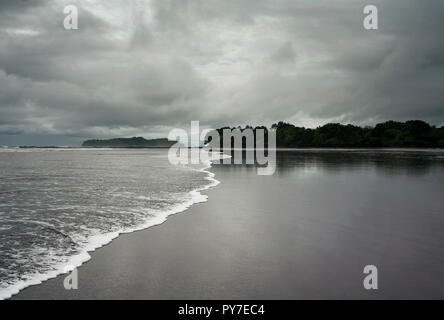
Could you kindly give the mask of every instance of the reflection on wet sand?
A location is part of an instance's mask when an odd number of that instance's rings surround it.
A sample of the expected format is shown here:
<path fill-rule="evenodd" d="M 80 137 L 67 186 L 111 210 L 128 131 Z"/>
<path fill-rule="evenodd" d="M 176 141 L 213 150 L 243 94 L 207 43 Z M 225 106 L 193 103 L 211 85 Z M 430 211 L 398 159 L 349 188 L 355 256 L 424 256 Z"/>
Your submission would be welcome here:
<path fill-rule="evenodd" d="M 368 169 L 375 169 L 378 171 L 382 171 L 387 174 L 397 174 L 401 173 L 406 174 L 418 175 L 427 173 L 435 167 L 444 167 L 444 150 L 439 149 L 434 150 L 382 149 L 356 150 L 357 149 L 297 149 L 293 150 L 278 150 L 276 153 L 276 174 L 285 174 L 296 169 L 300 169 L 314 167 L 322 167 L 324 170 L 333 172 L 345 170 Z M 232 157 L 231 164 L 235 167 L 253 168 L 255 166 L 245 164 L 235 165 Z M 246 150 L 243 153 L 243 159 L 246 159 Z"/>

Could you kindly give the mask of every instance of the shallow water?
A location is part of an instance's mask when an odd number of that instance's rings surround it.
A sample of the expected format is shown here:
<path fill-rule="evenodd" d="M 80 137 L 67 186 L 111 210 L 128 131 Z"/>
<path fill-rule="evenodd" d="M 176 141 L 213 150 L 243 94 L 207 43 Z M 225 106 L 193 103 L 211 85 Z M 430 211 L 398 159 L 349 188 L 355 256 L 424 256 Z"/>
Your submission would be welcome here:
<path fill-rule="evenodd" d="M 234 260 L 241 265 L 250 265 L 250 273 L 243 271 L 232 277 L 238 279 L 249 278 L 252 283 L 237 286 L 242 293 L 242 297 L 275 298 L 444 298 L 444 152 L 437 150 L 339 150 L 299 150 L 278 152 L 276 172 L 273 176 L 257 176 L 255 168 L 251 166 L 234 165 L 230 166 L 216 165 L 212 170 L 223 184 L 216 192 L 227 191 L 225 196 L 232 199 L 235 212 L 233 216 L 239 226 L 233 229 L 233 242 L 242 243 L 240 252 L 235 249 Z M 379 290 L 368 291 L 363 288 L 363 270 L 365 265 L 375 265 L 378 269 Z"/>
<path fill-rule="evenodd" d="M 337 299 L 444 298 L 444 185 L 444 151 L 394 150 L 389 151 L 373 150 L 298 150 L 278 152 L 276 173 L 272 176 L 258 176 L 255 166 L 239 165 L 215 165 L 210 169 L 222 183 L 217 187 L 208 191 L 209 201 L 193 207 L 188 214 L 178 215 L 161 226 L 119 238 L 108 246 L 95 252 L 91 261 L 80 269 L 79 290 L 64 290 L 62 277 L 23 291 L 17 298 L 142 299 Z M 365 265 L 375 265 L 378 269 L 378 290 L 368 291 L 363 286 Z"/>
<path fill-rule="evenodd" d="M 196 201 L 196 194 L 189 193 L 208 184 L 207 173 L 182 166 L 173 166 L 169 164 L 166 150 L 73 150 L 8 149 L 0 151 L 0 297 L 10 296 L 11 291 L 43 279 L 61 271 L 70 264 L 77 265 L 90 257 L 85 253 L 107 243 L 119 233 L 163 222 L 167 212 L 174 213 Z"/>

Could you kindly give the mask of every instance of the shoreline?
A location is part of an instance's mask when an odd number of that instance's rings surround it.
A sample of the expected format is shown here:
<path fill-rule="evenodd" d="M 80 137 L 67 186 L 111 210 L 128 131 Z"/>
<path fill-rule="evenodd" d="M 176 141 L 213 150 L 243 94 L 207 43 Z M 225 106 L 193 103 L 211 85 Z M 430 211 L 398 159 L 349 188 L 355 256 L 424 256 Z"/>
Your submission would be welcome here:
<path fill-rule="evenodd" d="M 126 230 L 98 235 L 92 236 L 89 242 L 84 249 L 77 255 L 73 256 L 65 263 L 54 266 L 55 269 L 45 274 L 40 274 L 33 276 L 28 280 L 22 280 L 4 290 L 4 292 L 0 292 L 0 300 L 8 300 L 19 294 L 25 289 L 41 285 L 50 280 L 67 274 L 73 270 L 81 267 L 92 259 L 92 254 L 101 248 L 108 245 L 113 241 L 123 235 L 145 230 L 165 223 L 169 217 L 186 211 L 194 205 L 208 201 L 208 196 L 200 193 L 216 186 L 221 183 L 213 177 L 216 175 L 208 170 L 212 167 L 211 160 L 209 160 L 202 169 L 197 169 L 191 168 L 191 170 L 195 170 L 206 173 L 207 177 L 203 178 L 211 183 L 190 191 L 191 199 L 174 206 L 170 209 L 165 211 L 160 215 L 142 224 Z"/>
<path fill-rule="evenodd" d="M 275 148 L 231 148 L 225 151 L 241 150 L 245 151 L 264 150 L 287 151 L 307 151 L 311 150 L 316 151 L 361 151 L 359 150 L 366 151 L 370 150 L 379 151 L 444 151 L 444 147 L 277 147 Z M 171 148 L 169 147 L 93 147 L 71 146 L 0 146 L 0 149 L 30 150 L 34 149 L 55 150 L 123 150 L 152 150 L 158 149 L 163 150 Z M 203 147 L 196 148 L 190 147 L 185 148 L 186 149 L 203 149 Z"/>
<path fill-rule="evenodd" d="M 345 161 L 342 154 L 283 153 L 278 157 L 276 173 L 272 176 L 258 176 L 254 166 L 212 164 L 211 171 L 221 183 L 218 187 L 207 190 L 202 194 L 212 200 L 194 205 L 182 214 L 175 215 L 158 226 L 120 236 L 107 245 L 91 253 L 92 258 L 78 269 L 78 290 L 65 290 L 63 283 L 65 274 L 25 289 L 10 299 L 16 300 L 27 299 L 133 299 L 172 300 L 327 299 L 435 299 L 444 297 L 444 289 L 437 280 L 444 279 L 442 267 L 442 228 L 444 221 L 439 200 L 444 186 L 441 179 L 444 169 L 441 152 L 431 159 L 427 153 L 413 157 L 411 161 L 399 161 L 398 155 L 373 157 L 368 161 L 367 153 L 353 153 L 353 157 Z M 369 264 L 376 265 L 381 272 L 381 286 L 376 292 L 363 289 L 363 267 Z M 426 265 L 430 272 L 417 274 Z M 427 200 L 418 204 L 417 197 Z"/>

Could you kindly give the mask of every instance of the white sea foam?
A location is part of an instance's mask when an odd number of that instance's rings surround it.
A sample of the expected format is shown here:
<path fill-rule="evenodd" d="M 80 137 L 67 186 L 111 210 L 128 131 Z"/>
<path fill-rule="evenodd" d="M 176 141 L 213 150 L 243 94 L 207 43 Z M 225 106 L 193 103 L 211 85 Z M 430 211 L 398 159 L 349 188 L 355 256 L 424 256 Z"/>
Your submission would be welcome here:
<path fill-rule="evenodd" d="M 0 290 L 0 300 L 8 299 L 22 290 L 30 286 L 37 285 L 67 272 L 67 266 L 75 269 L 91 259 L 90 253 L 108 244 L 117 237 L 122 234 L 131 233 L 164 223 L 170 215 L 176 214 L 185 211 L 194 204 L 206 202 L 209 196 L 200 193 L 221 183 L 215 179 L 215 174 L 207 170 L 211 167 L 211 160 L 208 160 L 202 169 L 189 168 L 193 170 L 201 171 L 206 173 L 205 180 L 209 181 L 210 183 L 193 190 L 189 192 L 190 198 L 182 203 L 173 206 L 167 210 L 159 211 L 155 210 L 155 215 L 148 218 L 146 222 L 134 227 L 114 232 L 99 234 L 90 237 L 87 243 L 79 254 L 69 257 L 68 260 L 55 265 L 51 271 L 44 273 L 39 273 L 28 275 L 26 280 L 19 280 L 7 287 Z M 220 154 L 218 159 L 230 158 L 229 155 Z M 210 159 L 216 160 L 216 157 L 212 156 Z"/>

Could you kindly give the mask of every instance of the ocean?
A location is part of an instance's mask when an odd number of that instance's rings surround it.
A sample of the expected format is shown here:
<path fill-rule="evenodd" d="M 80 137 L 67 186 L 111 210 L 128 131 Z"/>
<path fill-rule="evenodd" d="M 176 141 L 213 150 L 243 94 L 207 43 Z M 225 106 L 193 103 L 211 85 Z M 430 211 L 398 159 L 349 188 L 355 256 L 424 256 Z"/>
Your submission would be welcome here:
<path fill-rule="evenodd" d="M 206 197 L 198 192 L 218 183 L 206 170 L 207 166 L 174 166 L 168 163 L 167 150 L 157 149 L 150 150 L 106 149 L 34 149 L 0 148 L 0 299 L 8 298 L 27 286 L 40 283 L 71 268 L 79 266 L 90 258 L 88 253 L 108 243 L 122 233 L 127 233 L 163 223 L 169 215 L 183 211 L 194 203 L 205 201 Z"/>
<path fill-rule="evenodd" d="M 77 266 L 92 256 L 91 260 L 79 269 L 79 290 L 65 290 L 63 283 L 64 275 L 20 292 L 14 299 L 342 299 L 442 299 L 444 295 L 444 267 L 444 150 L 289 150 L 276 152 L 276 173 L 271 176 L 259 176 L 255 165 L 215 164 L 191 168 L 169 165 L 166 150 L 37 150 L 15 149 L 0 152 L 0 295 L 6 298 L 23 288 L 61 273 L 67 265 Z M 367 290 L 363 285 L 367 265 L 374 265 L 378 271 L 378 290 Z M 157 227 L 120 237 L 102 249 L 92 252 L 118 235 L 162 223 L 169 214 L 182 211 L 196 202 L 201 202 Z M 218 187 L 203 192 L 199 192 L 217 183 Z"/>

